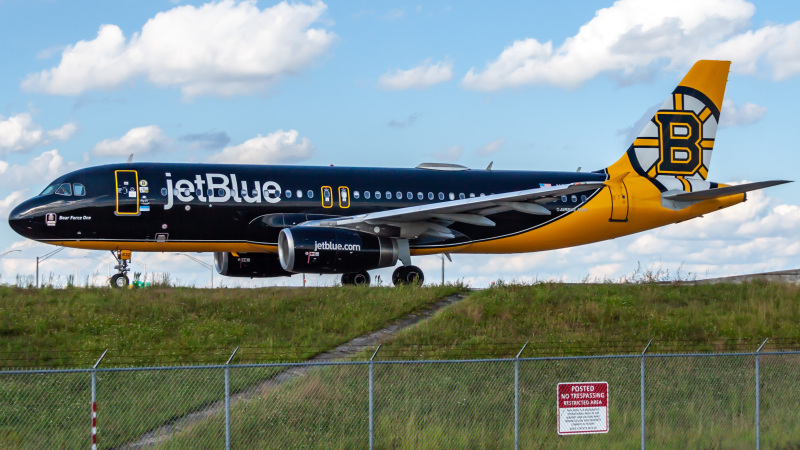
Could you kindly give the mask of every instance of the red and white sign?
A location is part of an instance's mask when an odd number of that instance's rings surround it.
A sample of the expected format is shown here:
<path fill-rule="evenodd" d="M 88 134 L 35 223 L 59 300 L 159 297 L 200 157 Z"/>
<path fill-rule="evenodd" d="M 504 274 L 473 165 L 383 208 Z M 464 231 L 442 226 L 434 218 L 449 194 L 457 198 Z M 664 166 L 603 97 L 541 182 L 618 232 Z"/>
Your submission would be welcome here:
<path fill-rule="evenodd" d="M 557 389 L 558 417 L 558 435 L 579 434 L 607 433 L 609 429 L 608 410 L 608 382 L 578 382 L 576 383 L 559 383 Z"/>

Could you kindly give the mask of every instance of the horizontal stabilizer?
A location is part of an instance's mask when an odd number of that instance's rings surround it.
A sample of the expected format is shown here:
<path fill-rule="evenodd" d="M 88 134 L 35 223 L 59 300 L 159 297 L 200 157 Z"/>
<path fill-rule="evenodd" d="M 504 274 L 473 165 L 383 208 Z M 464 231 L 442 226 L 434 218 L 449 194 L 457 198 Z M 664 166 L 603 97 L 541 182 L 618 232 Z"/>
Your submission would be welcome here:
<path fill-rule="evenodd" d="M 725 187 L 692 192 L 664 193 L 663 199 L 682 202 L 692 202 L 713 199 L 747 192 L 774 186 L 791 182 L 786 180 L 773 180 L 771 181 L 757 182 Z"/>

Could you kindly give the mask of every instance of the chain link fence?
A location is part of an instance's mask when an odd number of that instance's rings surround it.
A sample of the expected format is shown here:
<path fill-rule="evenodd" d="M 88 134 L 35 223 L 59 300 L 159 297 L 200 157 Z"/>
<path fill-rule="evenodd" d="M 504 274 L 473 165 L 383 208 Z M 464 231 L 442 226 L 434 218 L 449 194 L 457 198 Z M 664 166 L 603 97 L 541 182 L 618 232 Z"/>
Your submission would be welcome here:
<path fill-rule="evenodd" d="M 76 448 L 93 446 L 93 437 L 97 448 L 421 448 L 630 448 L 650 446 L 657 448 L 795 448 L 800 447 L 800 388 L 796 385 L 800 371 L 800 351 L 767 352 L 759 351 L 743 353 L 655 354 L 452 360 L 383 360 L 323 362 L 152 367 L 126 367 L 82 369 L 0 370 L 0 448 Z M 607 382 L 607 433 L 559 436 L 558 384 L 567 382 Z M 96 401 L 96 424 L 91 414 Z"/>

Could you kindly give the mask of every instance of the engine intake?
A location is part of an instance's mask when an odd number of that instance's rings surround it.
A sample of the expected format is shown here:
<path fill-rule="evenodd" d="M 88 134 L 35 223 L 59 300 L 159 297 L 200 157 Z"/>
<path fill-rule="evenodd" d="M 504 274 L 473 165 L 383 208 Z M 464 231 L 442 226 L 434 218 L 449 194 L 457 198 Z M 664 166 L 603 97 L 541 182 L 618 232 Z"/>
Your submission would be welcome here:
<path fill-rule="evenodd" d="M 225 276 L 236 277 L 263 278 L 285 276 L 291 276 L 294 274 L 284 270 L 281 266 L 278 258 L 275 254 L 261 253 L 245 253 L 235 256 L 231 253 L 223 252 L 215 252 L 214 256 L 215 266 L 218 273 Z"/>
<path fill-rule="evenodd" d="M 279 256 L 281 267 L 287 271 L 297 273 L 349 273 L 394 266 L 398 258 L 398 248 L 395 240 L 355 231 L 333 228 L 305 227 L 304 226 L 281 229 L 278 241 Z"/>

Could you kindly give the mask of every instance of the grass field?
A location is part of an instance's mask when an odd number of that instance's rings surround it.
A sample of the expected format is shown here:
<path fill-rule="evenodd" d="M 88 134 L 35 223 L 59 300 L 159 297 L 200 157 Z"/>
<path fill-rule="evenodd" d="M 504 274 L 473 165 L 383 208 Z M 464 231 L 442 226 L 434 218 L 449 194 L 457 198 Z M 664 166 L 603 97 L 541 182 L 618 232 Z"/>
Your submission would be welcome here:
<path fill-rule="evenodd" d="M 237 345 L 242 347 L 235 362 L 282 360 L 301 361 L 403 317 L 463 288 L 458 286 L 423 288 L 384 288 L 228 289 L 208 290 L 181 288 L 133 290 L 87 289 L 40 290 L 0 287 L 0 344 L 4 367 L 91 367 L 104 349 L 110 349 L 102 367 L 154 364 L 201 363 L 223 364 Z M 132 440 L 146 431 L 222 398 L 222 374 L 220 370 L 196 372 L 178 371 L 101 373 L 98 377 L 98 396 L 104 417 L 104 446 L 117 445 Z M 85 439 L 91 385 L 89 374 L 62 374 L 54 375 L 0 375 L 0 398 L 11 400 L 0 403 L 0 446 L 26 446 L 44 448 L 71 447 Z M 274 369 L 259 371 L 258 376 L 233 380 L 230 387 L 236 392 L 276 373 Z"/>
<path fill-rule="evenodd" d="M 387 341 L 378 356 L 395 362 L 375 365 L 375 448 L 513 448 L 513 362 L 445 364 L 403 363 L 415 358 L 513 357 L 525 341 L 531 342 L 524 356 L 585 353 L 640 352 L 648 340 L 654 338 L 653 351 L 754 351 L 765 337 L 772 336 L 779 346 L 792 346 L 800 337 L 800 289 L 790 286 L 761 284 L 704 286 L 640 285 L 578 285 L 546 284 L 531 286 L 506 286 L 472 294 L 469 298 Z M 520 365 L 520 448 L 553 447 L 633 448 L 639 445 L 640 358 L 567 361 L 523 361 Z M 673 359 L 653 358 L 647 360 L 647 442 L 655 448 L 751 448 L 755 447 L 754 358 L 731 356 L 711 358 L 686 357 Z M 232 408 L 232 433 L 235 445 L 263 448 L 307 447 L 326 448 L 366 447 L 367 440 L 367 366 L 346 366 L 321 368 Z M 795 381 L 800 370 L 800 356 L 763 356 L 761 368 L 762 392 L 762 443 L 767 448 L 795 448 L 800 442 L 800 425 L 796 420 L 800 397 Z M 559 381 L 609 381 L 611 431 L 602 435 L 557 437 L 555 391 Z M 166 448 L 182 448 L 198 442 L 222 445 L 225 425 L 220 413 L 165 443 Z M 237 376 L 249 376 L 243 368 Z"/>
<path fill-rule="evenodd" d="M 765 349 L 796 347 L 800 337 L 800 289 L 794 286 L 763 284 L 691 286 L 634 284 L 500 286 L 477 293 L 385 342 L 377 358 L 392 362 L 375 366 L 375 448 L 507 448 L 513 445 L 513 363 L 409 364 L 410 359 L 513 357 L 525 341 L 530 342 L 522 357 L 580 354 L 639 353 L 652 338 L 651 353 L 674 351 L 753 351 L 768 336 L 773 344 Z M 163 353 L 177 346 L 176 360 L 188 361 L 192 344 L 206 351 L 222 339 L 226 347 L 213 362 L 223 362 L 230 347 L 285 336 L 272 346 L 315 346 L 320 342 L 333 342 L 362 327 L 377 327 L 404 310 L 415 308 L 459 288 L 439 290 L 319 289 L 303 301 L 281 297 L 287 291 L 261 292 L 259 301 L 249 292 L 213 291 L 209 299 L 192 290 L 153 291 L 166 301 L 150 300 L 133 307 L 130 294 L 98 290 L 90 302 L 61 291 L 17 301 L 17 310 L 35 309 L 49 321 L 63 324 L 58 338 L 34 333 L 36 320 L 16 319 L 3 311 L 2 334 L 21 320 L 29 324 L 13 334 L 14 350 L 58 342 L 82 342 L 94 351 L 90 329 L 82 325 L 71 331 L 67 302 L 83 312 L 122 309 L 106 318 L 108 325 L 95 328 L 141 350 L 153 346 Z M 520 362 L 520 446 L 630 448 L 639 443 L 639 358 L 571 361 L 538 360 Z M 648 445 L 660 448 L 753 448 L 755 443 L 753 357 L 734 356 L 710 358 L 647 359 Z M 322 367 L 231 406 L 233 445 L 260 448 L 310 447 L 319 448 L 366 447 L 368 425 L 367 366 Z M 101 399 L 101 448 L 125 443 L 151 428 L 221 398 L 222 372 L 218 370 L 100 374 L 98 395 Z M 43 430 L 41 444 L 52 444 L 53 435 L 70 437 L 55 444 L 69 447 L 86 429 L 74 430 L 74 417 L 87 414 L 88 375 L 46 378 L 0 378 L 0 397 L 13 398 L 0 413 L 0 441 L 14 445 L 22 442 L 18 422 L 34 410 L 36 430 Z M 793 448 L 800 445 L 800 423 L 796 420 L 800 394 L 794 383 L 800 370 L 800 357 L 762 356 L 762 443 L 767 448 Z M 607 435 L 557 437 L 555 430 L 555 387 L 560 381 L 609 381 L 611 430 Z M 221 447 L 225 439 L 223 414 L 212 414 L 160 445 L 168 448 Z M 231 385 L 234 393 L 274 375 L 274 369 L 231 369 Z M 220 332 L 220 325 L 246 328 L 239 336 Z M 269 310 L 259 326 L 253 315 Z M 147 331 L 162 321 L 161 330 Z M 54 349 L 49 362 L 61 355 Z"/>
<path fill-rule="evenodd" d="M 190 363 L 224 363 L 235 347 L 241 346 L 236 362 L 301 361 L 430 304 L 445 296 L 464 289 L 459 286 L 432 287 L 421 289 L 372 288 L 368 289 L 334 288 L 197 289 L 189 288 L 167 288 L 117 291 L 105 288 L 77 289 L 25 289 L 0 286 L 0 367 L 91 367 L 105 349 L 110 349 L 102 366 Z"/>

